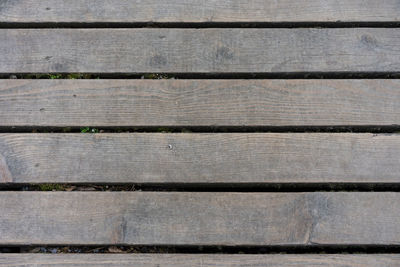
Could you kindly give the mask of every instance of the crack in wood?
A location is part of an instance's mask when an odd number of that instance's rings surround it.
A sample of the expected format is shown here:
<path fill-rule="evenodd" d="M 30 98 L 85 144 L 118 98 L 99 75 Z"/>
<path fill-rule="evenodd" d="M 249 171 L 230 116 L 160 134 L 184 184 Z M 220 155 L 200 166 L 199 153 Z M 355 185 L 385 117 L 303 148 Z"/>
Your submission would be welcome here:
<path fill-rule="evenodd" d="M 6 162 L 5 156 L 4 158 L 0 153 L 0 182 L 5 183 L 9 183 L 13 182 L 12 174 L 11 173 Z"/>

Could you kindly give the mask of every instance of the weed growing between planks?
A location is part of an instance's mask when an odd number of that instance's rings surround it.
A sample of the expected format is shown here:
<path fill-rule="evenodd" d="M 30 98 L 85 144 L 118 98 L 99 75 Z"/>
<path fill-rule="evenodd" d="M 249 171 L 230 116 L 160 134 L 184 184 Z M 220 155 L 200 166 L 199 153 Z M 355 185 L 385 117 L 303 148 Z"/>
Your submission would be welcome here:
<path fill-rule="evenodd" d="M 96 128 L 84 127 L 82 128 L 81 129 L 81 133 L 98 133 L 100 132 L 99 129 Z"/>
<path fill-rule="evenodd" d="M 37 185 L 38 192 L 39 191 L 65 191 L 66 186 L 59 184 L 39 184 L 41 185 Z"/>

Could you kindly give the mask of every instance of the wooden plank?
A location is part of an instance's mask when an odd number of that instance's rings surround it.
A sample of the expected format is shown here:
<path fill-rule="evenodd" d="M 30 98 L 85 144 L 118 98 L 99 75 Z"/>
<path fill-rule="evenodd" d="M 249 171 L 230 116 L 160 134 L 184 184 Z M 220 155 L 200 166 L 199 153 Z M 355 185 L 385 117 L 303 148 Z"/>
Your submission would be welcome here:
<path fill-rule="evenodd" d="M 397 0 L 383 0 L 378 2 L 374 0 L 302 0 L 298 1 L 290 0 L 283 0 L 277 1 L 271 0 L 257 1 L 235 0 L 222 0 L 218 1 L 212 0 L 148 0 L 144 2 L 140 0 L 72 0 L 68 1 L 58 0 L 21 0 L 17 1 L 0 1 L 0 22 L 22 22 L 26 23 L 43 22 L 167 22 L 335 22 L 339 21 L 348 22 L 378 22 L 399 21 L 400 6 Z"/>
<path fill-rule="evenodd" d="M 267 73 L 292 72 L 396 72 L 400 70 L 400 28 L 368 28 L 312 29 L 299 28 L 297 29 L 4 29 L 0 30 L 0 73 L 47 73 L 51 72 L 62 73 L 74 72 L 95 73 L 152 73 L 156 72 L 175 73 L 246 73 L 263 72 Z"/>
<path fill-rule="evenodd" d="M 103 134 L 0 134 L 0 171 L 0 181 L 11 183 L 178 183 L 400 183 L 400 135 L 336 133 L 244 133 L 202 134 L 185 133 L 179 134 L 157 133 L 105 133 Z"/>
<path fill-rule="evenodd" d="M 108 267 L 157 267 L 161 266 L 166 267 L 201 267 L 205 266 L 226 267 L 298 267 L 302 266 L 306 267 L 319 267 L 323 266 L 338 267 L 358 267 L 362 266 L 367 267 L 377 267 L 381 266 L 390 267 L 397 267 L 400 260 L 400 256 L 395 254 L 352 255 L 340 254 L 342 255 L 328 254 L 317 255 L 291 254 L 287 255 L 281 254 L 259 255 L 215 255 L 205 254 L 201 255 L 165 254 L 131 254 L 127 255 L 115 254 L 59 254 L 55 255 L 37 254 L 0 254 L 0 267 L 7 267 L 33 266 L 40 267 L 54 266 L 61 267 L 84 267 L 89 266 Z"/>
<path fill-rule="evenodd" d="M 225 245 L 357 245 L 400 245 L 400 235 L 400 194 L 388 192 L 279 193 L 216 193 L 180 192 L 0 192 L 0 244 L 7 245 L 42 244 L 99 245 Z"/>
<path fill-rule="evenodd" d="M 0 80 L 0 126 L 61 126 L 61 127 L 90 125 L 99 127 L 114 126 L 273 126 L 298 126 L 305 125 L 314 126 L 379 125 L 400 125 L 400 80 L 395 80 Z"/>

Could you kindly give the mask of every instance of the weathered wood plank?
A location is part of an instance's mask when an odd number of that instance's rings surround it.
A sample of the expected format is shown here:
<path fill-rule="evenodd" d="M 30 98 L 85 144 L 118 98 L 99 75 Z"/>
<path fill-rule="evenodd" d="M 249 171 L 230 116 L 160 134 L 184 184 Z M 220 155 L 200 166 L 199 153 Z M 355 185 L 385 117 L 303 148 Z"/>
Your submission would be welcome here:
<path fill-rule="evenodd" d="M 0 181 L 12 183 L 134 183 L 400 183 L 400 135 L 336 133 L 278 133 L 194 134 L 190 133 L 176 134 L 159 133 L 105 134 L 0 134 L 0 148 L 1 162 Z"/>
<path fill-rule="evenodd" d="M 14 1 L 10 0 L 0 2 L 0 22 L 22 22 L 26 23 L 37 22 L 335 22 L 339 21 L 350 22 L 364 22 L 375 21 L 380 22 L 399 21 L 400 7 L 399 2 L 395 0 L 383 0 L 378 2 L 374 0 L 353 0 L 349 1 L 343 0 L 302 0 L 298 1 L 290 0 L 283 0 L 277 1 L 271 0 L 257 1 L 235 0 L 149 0 L 145 1 L 135 0 L 71 0 L 67 1 L 59 0 L 24 0 Z"/>
<path fill-rule="evenodd" d="M 161 72 L 170 73 L 183 72 L 187 73 L 282 72 L 391 72 L 400 71 L 400 29 L 390 28 L 301 29 L 35 29 L 0 29 L 0 73 L 20 73 L 31 72 L 35 73 L 64 72 L 124 73 Z"/>
<path fill-rule="evenodd" d="M 393 254 L 353 255 L 335 255 L 331 254 L 315 255 L 294 254 L 290 255 L 279 254 L 261 255 L 207 255 L 157 254 L 133 254 L 128 255 L 102 254 L 66 254 L 62 255 L 30 254 L 0 254 L 0 267 L 7 267 L 33 266 L 38 267 L 52 266 L 63 267 L 84 267 L 88 266 L 109 267 L 199 267 L 207 266 L 224 267 L 317 267 L 325 266 L 336 267 L 378 267 L 382 266 L 387 267 L 397 267 L 400 260 L 400 256 Z"/>
<path fill-rule="evenodd" d="M 321 244 L 332 245 L 363 244 L 400 245 L 400 197 L 400 193 L 381 192 L 290 193 L 214 193 L 178 192 L 0 192 L 0 245 L 43 244 L 99 245 L 108 244 L 133 245 L 309 245 Z"/>
<path fill-rule="evenodd" d="M 314 126 L 363 125 L 400 125 L 400 80 L 156 80 L 0 80 L 0 126 L 59 126 L 63 127 L 92 125 L 97 127 L 112 126 L 267 126 L 310 125 Z"/>

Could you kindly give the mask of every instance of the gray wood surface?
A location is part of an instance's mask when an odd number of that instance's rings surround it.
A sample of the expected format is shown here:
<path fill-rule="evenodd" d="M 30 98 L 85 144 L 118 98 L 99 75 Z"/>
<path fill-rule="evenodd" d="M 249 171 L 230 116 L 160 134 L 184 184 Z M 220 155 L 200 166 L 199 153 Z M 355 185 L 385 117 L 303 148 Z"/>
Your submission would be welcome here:
<path fill-rule="evenodd" d="M 365 244 L 400 245 L 400 205 L 394 205 L 400 201 L 400 193 L 381 192 L 285 193 L 207 193 L 185 192 L 0 192 L 0 245 L 43 244 L 99 245 L 106 244 L 133 245 L 310 245 L 320 244 L 331 245 Z"/>
<path fill-rule="evenodd" d="M 310 125 L 314 126 L 361 125 L 400 125 L 400 80 L 395 80 L 0 80 L 0 126 L 98 126 L 231 126 L 267 126 Z"/>
<path fill-rule="evenodd" d="M 306 29 L 300 29 L 0 29 L 0 73 L 47 73 L 52 72 L 63 73 L 67 72 L 122 73 L 162 72 L 171 73 L 190 73 L 277 72 L 395 72 L 400 71 L 400 28 L 374 28 Z"/>
<path fill-rule="evenodd" d="M 51 134 L 31 134 L 0 134 L 0 181 L 12 183 L 192 183 L 331 183 L 335 182 L 346 183 L 400 183 L 400 135 L 336 133 L 249 133 L 197 134 L 187 133 L 177 134 L 157 133 Z"/>
<path fill-rule="evenodd" d="M 34 22 L 327 22 L 345 21 L 343 22 L 366 21 L 399 21 L 400 7 L 399 2 L 395 0 L 383 0 L 378 2 L 374 0 L 285 0 L 255 0 L 251 1 L 241 0 L 118 0 L 111 1 L 107 0 L 22 0 L 14 1 L 0 1 L 0 22 L 23 22 L 27 23 Z"/>
<path fill-rule="evenodd" d="M 26 267 L 30 266 L 41 267 L 55 266 L 60 267 L 85 267 L 89 266 L 108 267 L 201 267 L 205 266 L 224 267 L 317 267 L 325 266 L 336 267 L 397 267 L 400 260 L 400 256 L 393 254 L 353 255 L 348 255 L 344 254 L 340 255 L 306 255 L 302 254 L 286 255 L 281 254 L 259 255 L 209 255 L 155 254 L 133 254 L 128 255 L 102 254 L 69 254 L 59 255 L 31 254 L 0 254 L 0 267 Z"/>

